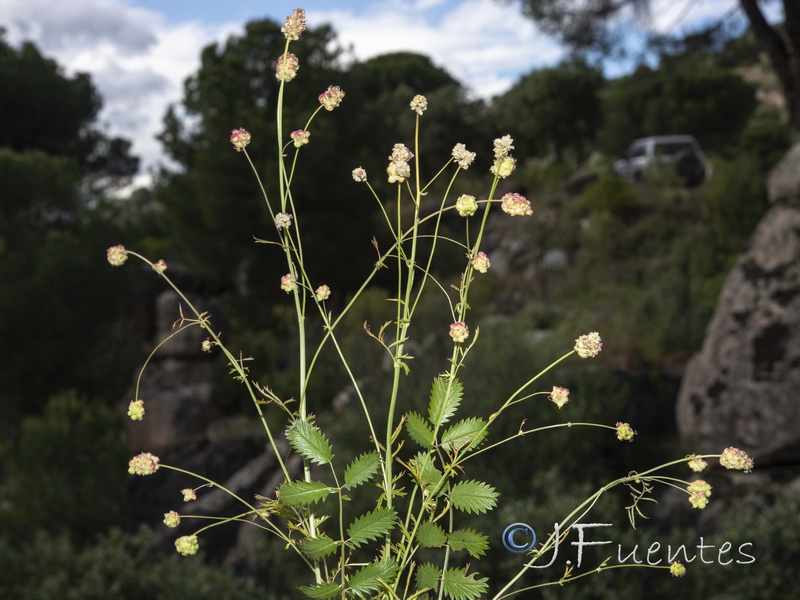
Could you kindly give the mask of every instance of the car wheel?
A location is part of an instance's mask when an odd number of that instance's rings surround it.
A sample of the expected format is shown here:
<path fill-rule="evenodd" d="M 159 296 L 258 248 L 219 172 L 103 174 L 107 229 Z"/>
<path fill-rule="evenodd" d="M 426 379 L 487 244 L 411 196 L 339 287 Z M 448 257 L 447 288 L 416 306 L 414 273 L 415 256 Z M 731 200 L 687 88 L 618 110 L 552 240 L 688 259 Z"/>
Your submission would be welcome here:
<path fill-rule="evenodd" d="M 688 185 L 695 185 L 702 180 L 702 163 L 695 155 L 687 151 L 684 151 L 676 155 L 674 163 L 676 175 L 684 181 Z"/>

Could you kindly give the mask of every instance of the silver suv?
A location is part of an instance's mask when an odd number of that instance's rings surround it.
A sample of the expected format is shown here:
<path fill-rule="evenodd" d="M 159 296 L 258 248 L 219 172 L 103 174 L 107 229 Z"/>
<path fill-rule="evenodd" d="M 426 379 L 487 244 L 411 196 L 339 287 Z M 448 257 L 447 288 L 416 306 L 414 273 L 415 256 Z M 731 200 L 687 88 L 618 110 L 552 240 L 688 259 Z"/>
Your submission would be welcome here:
<path fill-rule="evenodd" d="M 622 177 L 635 181 L 640 181 L 648 170 L 658 165 L 672 165 L 675 174 L 688 186 L 695 186 L 703 182 L 709 174 L 704 156 L 696 139 L 690 135 L 668 135 L 642 138 L 633 141 L 628 150 L 626 157 L 616 161 L 613 166 L 614 173 Z"/>

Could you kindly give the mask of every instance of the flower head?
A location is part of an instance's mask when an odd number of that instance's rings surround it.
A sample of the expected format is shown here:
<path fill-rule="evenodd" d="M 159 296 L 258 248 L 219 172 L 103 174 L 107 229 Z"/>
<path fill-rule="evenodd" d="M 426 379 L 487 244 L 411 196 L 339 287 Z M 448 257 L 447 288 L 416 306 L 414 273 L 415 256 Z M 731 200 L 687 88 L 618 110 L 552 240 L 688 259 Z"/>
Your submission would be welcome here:
<path fill-rule="evenodd" d="M 428 104 L 427 100 L 425 96 L 419 95 L 415 95 L 410 104 L 410 108 L 414 111 L 421 116 L 427 108 Z"/>
<path fill-rule="evenodd" d="M 467 217 L 474 215 L 477 210 L 478 206 L 475 196 L 463 194 L 457 198 L 455 205 L 456 209 L 460 216 Z"/>
<path fill-rule="evenodd" d="M 118 245 L 107 248 L 107 259 L 109 263 L 113 266 L 120 266 L 124 264 L 128 257 L 128 253 L 123 245 Z"/>
<path fill-rule="evenodd" d="M 471 261 L 471 264 L 474 269 L 482 273 L 486 273 L 491 265 L 490 261 L 488 257 L 484 252 L 480 251 L 475 256 Z"/>
<path fill-rule="evenodd" d="M 748 456 L 744 451 L 731 447 L 729 447 L 723 451 L 720 457 L 720 464 L 727 469 L 740 470 L 744 471 L 746 473 L 752 471 L 754 464 L 753 459 Z"/>
<path fill-rule="evenodd" d="M 160 259 L 160 260 L 153 264 L 152 266 L 153 270 L 157 272 L 159 274 L 163 274 L 167 269 L 167 263 L 162 259 Z"/>
<path fill-rule="evenodd" d="M 340 89 L 339 86 L 329 86 L 326 91 L 319 96 L 319 101 L 326 110 L 330 111 L 339 106 L 346 93 Z"/>
<path fill-rule="evenodd" d="M 285 23 L 281 29 L 282 32 L 289 41 L 297 41 L 305 29 L 306 25 L 306 15 L 305 10 L 301 8 L 296 8 L 291 15 L 286 18 Z"/>
<path fill-rule="evenodd" d="M 513 157 L 508 156 L 497 159 L 490 168 L 491 173 L 500 178 L 507 178 L 514 170 L 516 166 L 516 161 Z"/>
<path fill-rule="evenodd" d="M 602 349 L 602 342 L 598 332 L 594 332 L 580 336 L 576 341 L 574 349 L 580 358 L 596 357 Z"/>
<path fill-rule="evenodd" d="M 405 145 L 401 143 L 396 143 L 393 148 L 392 153 L 388 159 L 392 162 L 408 162 L 415 156 Z"/>
<path fill-rule="evenodd" d="M 495 159 L 501 159 L 506 157 L 509 155 L 510 151 L 514 149 L 513 140 L 509 134 L 504 136 L 493 141 L 493 148 Z"/>
<path fill-rule="evenodd" d="M 711 494 L 711 487 L 705 480 L 696 480 L 688 485 L 687 490 L 689 493 L 689 501 L 693 508 L 703 509 L 708 503 L 708 498 Z"/>
<path fill-rule="evenodd" d="M 214 344 L 209 338 L 206 338 L 201 344 L 201 349 L 205 352 L 210 353 Z"/>
<path fill-rule="evenodd" d="M 506 193 L 501 199 L 501 207 L 503 211 L 511 216 L 529 216 L 533 214 L 530 202 L 523 195 L 516 193 Z"/>
<path fill-rule="evenodd" d="M 276 227 L 279 231 L 286 228 L 290 227 L 292 222 L 293 216 L 288 213 L 278 213 L 275 217 L 274 222 Z"/>
<path fill-rule="evenodd" d="M 130 402 L 127 414 L 131 420 L 142 420 L 144 416 L 145 412 L 144 403 L 142 399 L 138 399 Z"/>
<path fill-rule="evenodd" d="M 362 167 L 358 167 L 352 171 L 352 176 L 355 182 L 365 182 L 367 178 L 367 173 Z"/>
<path fill-rule="evenodd" d="M 281 289 L 287 293 L 291 293 L 294 291 L 295 285 L 291 274 L 287 274 L 281 277 L 281 283 L 280 285 Z"/>
<path fill-rule="evenodd" d="M 230 141 L 233 145 L 237 151 L 241 151 L 250 143 L 251 139 L 251 134 L 246 130 L 242 128 L 232 130 L 230 137 Z"/>
<path fill-rule="evenodd" d="M 617 438 L 621 441 L 627 441 L 632 442 L 633 436 L 637 434 L 637 432 L 631 428 L 629 423 L 616 422 L 616 434 Z"/>
<path fill-rule="evenodd" d="M 411 175 L 409 163 L 402 161 L 400 162 L 390 162 L 387 168 L 388 180 L 389 183 L 401 183 Z"/>
<path fill-rule="evenodd" d="M 469 336 L 469 331 L 468 327 L 464 321 L 460 321 L 451 324 L 449 334 L 452 339 L 457 343 L 463 343 Z"/>
<path fill-rule="evenodd" d="M 176 549 L 181 555 L 187 556 L 196 554 L 199 548 L 198 539 L 196 535 L 191 535 L 189 536 L 185 536 L 178 538 L 175 542 Z"/>
<path fill-rule="evenodd" d="M 187 488 L 181 490 L 183 497 L 184 502 L 189 502 L 197 499 L 196 491 L 191 488 Z"/>
<path fill-rule="evenodd" d="M 459 143 L 454 146 L 452 153 L 452 158 L 458 163 L 459 167 L 466 170 L 472 163 L 475 159 L 476 153 L 467 150 L 464 144 Z"/>
<path fill-rule="evenodd" d="M 568 402 L 569 398 L 569 389 L 562 387 L 554 386 L 549 396 L 549 400 L 555 403 L 559 409 Z"/>
<path fill-rule="evenodd" d="M 306 130 L 296 130 L 291 133 L 290 136 L 292 138 L 294 146 L 297 148 L 309 143 L 310 132 Z"/>
<path fill-rule="evenodd" d="M 292 81 L 296 76 L 299 69 L 299 59 L 293 54 L 288 52 L 281 55 L 277 60 L 275 77 L 280 81 L 287 82 Z"/>
<path fill-rule="evenodd" d="M 686 573 L 686 568 L 682 563 L 678 562 L 673 562 L 670 566 L 669 571 L 670 569 L 670 574 L 674 577 L 683 577 Z"/>
<path fill-rule="evenodd" d="M 331 292 L 330 287 L 324 284 L 320 286 L 315 290 L 315 297 L 318 302 L 326 301 L 330 296 Z"/>
<path fill-rule="evenodd" d="M 688 457 L 688 465 L 691 470 L 695 472 L 701 472 L 707 467 L 708 463 L 697 455 L 692 455 Z"/>
<path fill-rule="evenodd" d="M 150 453 L 142 453 L 132 458 L 129 462 L 129 473 L 143 476 L 155 473 L 159 467 L 159 458 Z"/>
<path fill-rule="evenodd" d="M 180 515 L 175 511 L 170 511 L 164 514 L 164 519 L 163 521 L 166 526 L 172 528 L 178 527 L 180 523 Z"/>

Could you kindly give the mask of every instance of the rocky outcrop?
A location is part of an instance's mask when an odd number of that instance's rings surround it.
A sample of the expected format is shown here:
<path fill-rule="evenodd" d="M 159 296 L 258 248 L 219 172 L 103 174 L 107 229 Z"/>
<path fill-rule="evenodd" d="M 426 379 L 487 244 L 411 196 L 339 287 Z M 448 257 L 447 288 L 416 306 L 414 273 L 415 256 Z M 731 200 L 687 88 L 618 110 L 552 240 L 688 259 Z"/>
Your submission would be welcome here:
<path fill-rule="evenodd" d="M 759 224 L 751 240 L 749 249 L 739 258 L 723 287 L 701 351 L 690 362 L 685 372 L 677 404 L 677 423 L 681 433 L 716 451 L 727 445 L 740 447 L 754 455 L 759 466 L 800 464 L 800 205 L 792 201 L 800 197 L 800 146 L 795 146 L 770 178 L 769 190 L 775 203 Z"/>

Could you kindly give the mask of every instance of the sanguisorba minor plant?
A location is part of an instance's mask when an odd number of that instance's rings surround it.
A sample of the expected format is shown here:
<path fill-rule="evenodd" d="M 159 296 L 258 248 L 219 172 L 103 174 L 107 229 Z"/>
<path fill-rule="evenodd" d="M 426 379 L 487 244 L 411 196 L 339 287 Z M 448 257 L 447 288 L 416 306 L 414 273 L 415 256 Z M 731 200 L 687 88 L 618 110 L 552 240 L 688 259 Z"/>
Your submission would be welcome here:
<path fill-rule="evenodd" d="M 297 318 L 299 375 L 294 405 L 250 379 L 243 360 L 234 356 L 211 325 L 211 316 L 198 311 L 168 276 L 164 260 L 154 262 L 120 245 L 108 249 L 107 258 L 116 267 L 132 256 L 145 262 L 182 298 L 181 317 L 172 336 L 190 327 L 201 327 L 208 335 L 202 350 L 218 347 L 250 398 L 285 478 L 272 498 L 241 498 L 205 476 L 162 463 L 153 454 L 143 453 L 130 460 L 129 473 L 148 476 L 163 467 L 191 475 L 199 480 L 199 488 L 181 490 L 185 501 L 193 500 L 200 489 L 211 485 L 230 493 L 242 506 L 241 514 L 200 526 L 195 533 L 175 540 L 178 553 L 195 555 L 204 531 L 231 521 L 244 521 L 277 537 L 308 567 L 309 580 L 296 583 L 303 596 L 314 599 L 365 597 L 388 599 L 433 599 L 468 600 L 488 595 L 489 581 L 473 568 L 489 547 L 489 536 L 475 529 L 458 526 L 465 513 L 480 515 L 497 507 L 499 494 L 490 483 L 469 478 L 470 460 L 499 446 L 552 427 L 606 427 L 622 441 L 631 441 L 635 432 L 627 422 L 610 425 L 568 422 L 537 428 L 521 428 L 514 434 L 490 443 L 489 435 L 497 418 L 515 405 L 545 397 L 560 410 L 569 400 L 569 390 L 556 386 L 547 392 L 534 387 L 543 375 L 573 355 L 585 359 L 597 356 L 603 345 L 597 332 L 579 336 L 573 348 L 538 373 L 520 373 L 520 386 L 509 397 L 487 400 L 487 414 L 467 416 L 458 413 L 464 391 L 459 375 L 478 338 L 479 328 L 469 326 L 469 294 L 472 283 L 492 266 L 481 245 L 489 211 L 498 207 L 513 218 L 532 215 L 531 202 L 516 192 L 494 199 L 498 182 L 515 171 L 511 136 L 496 138 L 487 199 L 450 193 L 458 174 L 471 166 L 476 154 L 458 143 L 440 171 L 426 182 L 420 170 L 418 138 L 428 100 L 418 95 L 411 100 L 410 109 L 416 113 L 413 151 L 400 143 L 392 148 L 386 173 L 397 195 L 390 202 L 379 197 L 363 168 L 354 169 L 351 176 L 375 198 L 394 242 L 381 256 L 353 299 L 336 316 L 325 306 L 332 290 L 310 279 L 304 259 L 300 222 L 291 191 L 299 152 L 310 142 L 311 125 L 322 109 L 334 111 L 346 94 L 337 85 L 326 89 L 304 127 L 286 135 L 282 113 L 284 87 L 298 74 L 299 59 L 288 51 L 305 29 L 305 11 L 297 8 L 284 24 L 285 50 L 275 64 L 280 87 L 276 118 L 279 167 L 274 190 L 267 191 L 246 150 L 251 134 L 243 128 L 234 129 L 229 140 L 251 165 L 276 230 L 272 243 L 284 254 L 287 272 L 279 284 L 292 300 Z M 749 471 L 753 461 L 742 451 L 730 448 L 719 455 L 689 456 L 611 481 L 566 514 L 549 535 L 522 553 L 518 572 L 506 582 L 492 582 L 492 599 L 506 598 L 539 586 L 524 586 L 524 574 L 555 552 L 603 493 L 615 486 L 630 486 L 633 500 L 627 511 L 633 523 L 639 501 L 658 483 L 684 490 L 694 508 L 704 508 L 711 493 L 707 482 L 664 475 L 664 469 L 683 463 L 698 472 L 706 466 L 704 458 L 719 457 L 723 466 Z M 364 341 L 378 344 L 391 359 L 391 376 L 384 408 L 385 422 L 377 423 L 363 391 L 336 334 L 341 321 L 378 272 L 387 267 L 395 271 L 394 319 Z M 331 344 L 359 399 L 368 451 L 345 465 L 338 463 L 331 442 L 315 421 L 307 392 L 323 345 Z M 412 362 L 406 346 L 424 288 L 436 285 L 450 310 L 450 322 L 441 325 L 453 341 L 449 356 L 442 356 L 442 372 L 433 380 L 426 415 L 401 407 L 401 387 Z M 433 277 L 431 268 L 440 244 L 458 245 L 465 257 L 459 285 L 448 288 Z M 302 476 L 294 480 L 276 444 L 279 427 L 303 462 Z M 448 210 L 464 218 L 465 241 L 456 241 L 440 233 L 440 222 Z M 438 205 L 425 214 L 422 201 L 434 180 L 446 177 L 450 179 Z M 325 330 L 320 343 L 312 349 L 307 343 L 308 315 L 317 312 Z M 375 484 L 358 492 L 371 498 L 375 507 L 363 512 L 347 506 L 355 489 L 369 482 Z M 267 419 L 262 407 L 267 404 L 278 406 L 288 418 L 280 424 Z M 144 417 L 145 407 L 136 390 L 128 415 L 136 421 Z M 171 528 L 192 517 L 170 510 L 163 521 Z M 686 571 L 680 562 L 657 566 L 678 577 Z M 553 584 L 580 578 L 568 568 Z M 423 223 L 434 231 L 425 245 L 421 243 Z M 591 572 L 612 568 L 606 561 Z"/>

